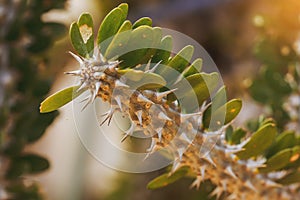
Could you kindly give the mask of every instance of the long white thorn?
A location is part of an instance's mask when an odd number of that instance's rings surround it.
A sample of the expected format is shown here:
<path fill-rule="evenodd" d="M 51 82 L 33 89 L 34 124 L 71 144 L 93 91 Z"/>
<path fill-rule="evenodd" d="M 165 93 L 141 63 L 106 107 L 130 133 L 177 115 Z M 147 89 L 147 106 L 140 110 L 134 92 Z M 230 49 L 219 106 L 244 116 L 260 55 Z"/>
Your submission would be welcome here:
<path fill-rule="evenodd" d="M 189 144 L 190 144 L 194 141 L 192 139 L 188 138 L 188 137 L 185 132 L 183 132 L 180 134 L 180 138 L 184 141 L 185 141 Z"/>
<path fill-rule="evenodd" d="M 177 88 L 173 89 L 163 92 L 159 93 L 156 94 L 157 101 L 158 100 L 160 100 L 165 97 L 169 94 L 170 94 L 177 90 Z"/>
<path fill-rule="evenodd" d="M 173 84 L 174 85 L 181 81 L 184 77 L 182 74 L 179 74 L 178 78 L 176 80 Z"/>
<path fill-rule="evenodd" d="M 192 117 L 199 115 L 202 115 L 202 112 L 196 112 L 196 113 L 182 114 L 180 114 L 181 120 L 185 120 Z"/>
<path fill-rule="evenodd" d="M 101 82 L 96 82 L 95 84 L 95 88 L 92 98 L 92 104 L 94 102 L 96 98 L 101 85 Z"/>
<path fill-rule="evenodd" d="M 142 94 L 140 94 L 142 93 L 138 94 L 137 99 L 138 101 L 142 102 L 151 103 L 149 104 L 154 104 L 154 102 L 153 102 L 147 98 Z"/>
<path fill-rule="evenodd" d="M 93 76 L 95 79 L 99 79 L 105 74 L 102 72 L 94 72 Z"/>
<path fill-rule="evenodd" d="M 89 85 L 85 82 L 84 81 L 76 91 L 77 92 L 78 92 L 83 89 L 84 89 Z"/>
<path fill-rule="evenodd" d="M 89 96 L 88 96 L 83 99 L 78 102 L 81 103 L 82 103 L 86 101 L 91 97 Z"/>
<path fill-rule="evenodd" d="M 114 108 L 110 108 L 110 110 L 101 116 L 105 116 L 106 114 L 106 117 L 100 124 L 101 127 L 108 119 L 108 126 L 110 123 L 115 110 Z"/>
<path fill-rule="evenodd" d="M 273 181 L 269 180 L 265 180 L 265 182 L 266 186 L 271 187 L 281 187 L 283 186 Z"/>
<path fill-rule="evenodd" d="M 221 182 L 223 189 L 223 191 L 227 191 L 227 180 L 222 180 Z"/>
<path fill-rule="evenodd" d="M 158 119 L 164 120 L 168 120 L 171 121 L 171 120 L 162 110 L 158 115 Z"/>
<path fill-rule="evenodd" d="M 155 139 L 152 138 L 150 147 L 147 149 L 146 150 L 147 152 L 152 153 L 153 150 L 156 143 Z"/>
<path fill-rule="evenodd" d="M 162 60 L 160 61 L 154 66 L 152 67 L 154 68 L 152 68 L 145 72 L 148 73 L 154 73 L 154 72 L 160 64 L 161 64 Z"/>
<path fill-rule="evenodd" d="M 136 112 L 135 113 L 138 119 L 140 126 L 144 125 L 143 124 L 143 121 L 142 116 L 143 112 L 144 111 L 140 110 Z"/>
<path fill-rule="evenodd" d="M 70 51 L 68 52 L 81 64 L 83 64 L 83 59 L 79 56 Z"/>
<path fill-rule="evenodd" d="M 91 103 L 95 103 L 94 102 L 97 96 L 97 92 L 95 90 L 93 93 L 92 91 L 91 98 L 92 98 Z"/>
<path fill-rule="evenodd" d="M 112 108 L 110 108 L 110 110 L 100 115 L 102 117 L 109 115 L 109 113 L 111 113 Z"/>
<path fill-rule="evenodd" d="M 129 88 L 129 86 L 119 80 L 116 80 L 115 83 L 115 87 L 122 87 Z"/>
<path fill-rule="evenodd" d="M 222 188 L 221 188 L 217 186 L 213 191 L 214 192 L 211 192 L 209 196 L 211 197 L 216 196 L 216 200 L 217 198 L 218 200 L 223 192 Z"/>
<path fill-rule="evenodd" d="M 178 168 L 179 170 L 179 168 L 181 165 L 180 161 L 177 159 L 176 159 L 173 164 L 170 175 L 176 171 Z"/>
<path fill-rule="evenodd" d="M 230 155 L 237 153 L 245 149 L 230 149 L 224 148 L 223 150 L 227 156 Z"/>
<path fill-rule="evenodd" d="M 238 178 L 234 172 L 233 171 L 231 167 L 232 166 L 227 166 L 224 171 L 225 173 L 235 179 L 239 179 Z"/>
<path fill-rule="evenodd" d="M 182 157 L 186 149 L 183 147 L 182 148 L 178 148 L 177 151 L 179 158 L 180 162 L 182 159 Z"/>
<path fill-rule="evenodd" d="M 96 93 L 98 93 L 101 85 L 101 82 L 96 82 L 95 85 L 95 89 Z"/>
<path fill-rule="evenodd" d="M 151 59 L 149 59 L 149 60 L 145 67 L 144 71 L 147 73 L 149 71 L 151 63 Z"/>
<path fill-rule="evenodd" d="M 202 158 L 207 161 L 215 167 L 216 167 L 216 165 L 212 159 L 210 154 L 208 153 L 204 156 L 200 158 Z"/>
<path fill-rule="evenodd" d="M 112 69 L 116 68 L 116 66 L 120 64 L 122 61 L 109 61 L 108 64 L 109 62 L 108 69 L 112 70 Z"/>
<path fill-rule="evenodd" d="M 158 136 L 159 142 L 161 142 L 162 136 L 163 127 L 161 127 L 154 130 L 156 131 Z"/>
<path fill-rule="evenodd" d="M 228 145 L 226 146 L 230 149 L 243 149 L 244 146 L 250 141 L 251 137 L 250 137 L 246 139 L 239 144 L 237 145 Z"/>
<path fill-rule="evenodd" d="M 121 100 L 120 96 L 115 96 L 114 98 L 117 103 L 118 106 L 123 113 L 123 109 Z"/>
<path fill-rule="evenodd" d="M 93 58 L 97 60 L 101 57 L 99 55 L 100 53 L 100 49 L 96 47 L 94 50 Z"/>
<path fill-rule="evenodd" d="M 121 140 L 122 143 L 127 137 L 132 135 L 134 131 L 136 126 L 135 127 L 135 123 L 132 122 L 130 127 L 126 132 L 125 130 L 125 135 Z"/>
<path fill-rule="evenodd" d="M 122 61 L 115 60 L 113 61 L 108 61 L 109 65 L 117 65 L 121 63 Z"/>
<path fill-rule="evenodd" d="M 231 194 L 225 199 L 230 200 L 237 200 L 238 198 L 236 197 L 239 197 L 235 194 L 233 193 Z"/>
<path fill-rule="evenodd" d="M 82 111 L 92 102 L 93 98 L 93 93 L 92 93 L 89 98 L 88 100 L 81 110 Z"/>
<path fill-rule="evenodd" d="M 97 65 L 92 67 L 93 70 L 97 72 L 102 72 L 106 70 L 108 68 L 109 68 L 110 65 L 108 64 L 103 64 L 105 65 L 97 66 Z"/>
<path fill-rule="evenodd" d="M 265 161 L 266 163 L 266 159 L 264 158 L 259 158 L 261 159 L 253 160 L 248 160 L 246 166 L 247 164 L 247 168 L 249 169 L 253 169 L 261 167 L 265 167 L 266 166 Z"/>
<path fill-rule="evenodd" d="M 255 192 L 257 192 L 257 190 L 251 182 L 252 181 L 248 180 L 244 183 L 244 185 Z"/>
<path fill-rule="evenodd" d="M 201 176 L 197 176 L 193 183 L 191 184 L 190 189 L 194 188 L 199 189 L 202 181 L 203 180 Z"/>
<path fill-rule="evenodd" d="M 203 133 L 204 137 L 213 137 L 222 135 L 222 132 L 218 131 L 214 131 L 216 132 L 206 132 L 204 135 Z"/>
<path fill-rule="evenodd" d="M 206 166 L 204 165 L 200 167 L 200 171 L 202 179 L 203 181 L 205 178 L 205 174 Z"/>
<path fill-rule="evenodd" d="M 98 55 L 99 57 L 101 62 L 104 63 L 107 61 L 105 57 L 100 53 L 100 50 Z"/>

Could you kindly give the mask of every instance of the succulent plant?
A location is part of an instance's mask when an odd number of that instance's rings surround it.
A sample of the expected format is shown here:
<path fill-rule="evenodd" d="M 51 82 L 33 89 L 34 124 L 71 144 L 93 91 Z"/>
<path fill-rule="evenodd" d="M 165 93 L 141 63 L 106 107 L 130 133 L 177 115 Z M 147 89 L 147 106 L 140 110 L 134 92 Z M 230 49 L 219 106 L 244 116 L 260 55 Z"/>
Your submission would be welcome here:
<path fill-rule="evenodd" d="M 87 13 L 82 14 L 77 21 L 72 24 L 70 30 L 71 40 L 76 53 L 70 53 L 78 62 L 80 69 L 65 73 L 79 77 L 79 84 L 62 90 L 50 96 L 41 103 L 40 111 L 44 113 L 54 111 L 84 93 L 88 93 L 83 109 L 90 104 L 97 98 L 107 101 L 110 105 L 109 111 L 105 115 L 105 120 L 100 124 L 109 123 L 114 113 L 119 112 L 130 119 L 131 123 L 130 127 L 125 133 L 122 141 L 131 136 L 136 131 L 142 131 L 151 138 L 152 143 L 148 151 L 149 155 L 160 149 L 166 149 L 172 157 L 173 163 L 168 172 L 150 182 L 148 188 L 153 189 L 165 186 L 185 176 L 191 177 L 195 179 L 191 186 L 198 188 L 203 181 L 208 179 L 216 186 L 211 195 L 218 198 L 235 199 L 293 199 L 300 195 L 299 184 L 299 172 L 298 167 L 300 151 L 300 138 L 293 132 L 279 134 L 275 124 L 273 120 L 261 118 L 252 131 L 232 127 L 231 123 L 241 110 L 242 104 L 241 100 L 237 99 L 226 101 L 226 92 L 225 87 L 218 88 L 216 95 L 211 95 L 211 91 L 216 90 L 218 83 L 218 74 L 201 72 L 201 58 L 191 62 L 194 48 L 190 44 L 177 53 L 172 53 L 172 36 L 163 36 L 160 27 L 152 27 L 152 22 L 150 18 L 142 18 L 133 23 L 126 19 L 128 10 L 128 4 L 121 4 L 108 13 L 100 26 L 96 40 L 94 34 L 92 17 Z M 292 146 L 290 140 L 294 141 Z"/>

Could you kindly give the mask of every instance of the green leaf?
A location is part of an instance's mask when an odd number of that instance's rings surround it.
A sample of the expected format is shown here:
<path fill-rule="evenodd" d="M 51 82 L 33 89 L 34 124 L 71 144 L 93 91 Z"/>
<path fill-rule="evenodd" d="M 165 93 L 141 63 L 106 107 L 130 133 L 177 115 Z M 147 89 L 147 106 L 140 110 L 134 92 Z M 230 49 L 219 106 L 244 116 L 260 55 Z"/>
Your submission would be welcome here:
<path fill-rule="evenodd" d="M 112 38 L 118 31 L 120 27 L 123 23 L 125 20 L 127 16 L 127 13 L 123 13 L 125 12 L 123 11 L 125 8 L 123 5 L 122 8 L 120 8 L 118 7 L 109 12 L 103 20 L 98 31 L 97 42 L 97 43 L 99 46 L 103 55 L 105 55 L 107 47 L 108 47 L 110 43 L 113 38 Z"/>
<path fill-rule="evenodd" d="M 225 133 L 225 138 L 226 142 L 228 142 L 230 144 L 232 140 L 232 137 L 234 130 L 232 126 L 233 125 L 231 125 L 227 127 Z"/>
<path fill-rule="evenodd" d="M 242 107 L 242 101 L 239 99 L 234 99 L 225 104 L 226 110 L 225 122 L 224 123 L 225 125 L 229 123 L 234 119 L 236 118 L 236 117 L 239 113 Z M 220 115 L 222 111 L 219 110 L 222 110 L 221 106 L 216 112 L 216 113 L 220 112 Z"/>
<path fill-rule="evenodd" d="M 179 53 L 169 60 L 169 62 L 163 67 L 158 68 L 156 71 L 156 73 L 157 73 L 164 77 L 168 84 L 171 85 L 177 81 L 180 77 L 181 79 L 180 75 L 189 64 L 189 62 L 192 57 L 194 49 L 194 47 L 190 45 L 189 45 L 185 47 L 179 52 Z"/>
<path fill-rule="evenodd" d="M 226 141 L 230 144 L 239 144 L 241 143 L 241 139 L 246 136 L 246 131 L 244 129 L 240 128 L 239 128 L 235 130 L 233 130 L 232 126 L 231 126 L 226 129 Z"/>
<path fill-rule="evenodd" d="M 183 177 L 188 173 L 189 169 L 189 167 L 183 167 L 179 169 L 172 174 L 168 173 L 166 173 L 156 178 L 150 182 L 148 183 L 147 188 L 150 189 L 155 189 L 159 188 L 164 187 L 172 183 L 173 183 Z"/>
<path fill-rule="evenodd" d="M 169 59 L 172 49 L 173 45 L 173 41 L 172 37 L 168 35 L 168 36 L 163 37 L 160 44 L 159 49 L 156 50 L 156 52 L 153 57 L 152 60 L 153 63 L 157 63 L 161 61 L 162 64 L 166 64 Z"/>
<path fill-rule="evenodd" d="M 117 7 L 120 8 L 122 10 L 123 14 L 123 18 L 125 18 L 125 20 L 128 14 L 128 4 L 126 3 L 122 3 Z"/>
<path fill-rule="evenodd" d="M 289 84 L 285 79 L 283 75 L 278 72 L 277 72 L 270 68 L 265 68 L 263 74 L 266 81 L 271 88 L 278 94 L 287 95 L 291 93 L 292 91 L 292 89 Z"/>
<path fill-rule="evenodd" d="M 38 173 L 43 171 L 49 168 L 50 165 L 47 159 L 37 155 L 32 154 L 28 154 L 20 157 L 20 159 L 24 161 L 25 162 L 27 162 L 30 167 L 29 172 L 30 173 Z"/>
<path fill-rule="evenodd" d="M 90 57 L 93 55 L 94 49 L 94 28 L 93 21 L 91 15 L 87 13 L 83 13 L 80 17 L 78 21 L 78 26 L 82 37 L 85 43 L 86 49 Z"/>
<path fill-rule="evenodd" d="M 80 32 L 78 25 L 75 21 L 74 23 L 71 24 L 70 30 L 70 34 L 71 42 L 74 48 L 77 52 L 77 53 L 83 57 L 85 57 L 89 54 L 83 39 Z"/>
<path fill-rule="evenodd" d="M 42 115 L 37 112 L 36 116 L 37 114 L 36 120 L 35 120 L 31 123 L 27 125 L 30 127 L 34 127 L 32 126 L 36 127 L 29 132 L 26 136 L 27 143 L 31 143 L 34 142 L 44 135 L 47 127 L 53 122 L 56 116 L 58 116 L 58 112 L 53 112 L 45 114 Z"/>
<path fill-rule="evenodd" d="M 44 199 L 44 195 L 40 193 L 41 189 L 41 188 L 39 184 L 34 181 L 34 183 L 28 184 L 24 183 L 24 181 L 11 181 L 10 184 L 5 187 L 5 189 L 9 194 L 13 194 L 13 199 L 27 199 L 42 200 Z"/>
<path fill-rule="evenodd" d="M 74 48 L 78 53 L 80 55 L 83 57 L 93 56 L 94 45 L 93 22 L 91 15 L 87 13 L 83 13 L 78 19 L 78 23 L 76 22 L 72 23 L 70 29 L 70 36 L 72 44 Z"/>
<path fill-rule="evenodd" d="M 297 145 L 297 141 L 295 133 L 292 131 L 286 131 L 282 133 L 276 138 L 276 139 L 274 144 L 270 147 L 266 156 L 268 158 L 272 156 L 276 153 L 284 149 L 291 148 Z"/>
<path fill-rule="evenodd" d="M 273 171 L 279 170 L 283 168 L 288 165 L 291 161 L 292 156 L 296 155 L 294 154 L 299 154 L 299 147 L 294 147 L 296 148 L 291 148 L 285 149 L 277 153 L 269 159 L 267 160 L 266 165 L 267 166 L 259 168 L 259 171 L 262 173 L 267 173 Z"/>
<path fill-rule="evenodd" d="M 64 36 L 65 36 L 68 31 L 68 30 L 65 25 L 59 23 L 51 22 L 46 22 L 48 23 L 44 23 L 42 30 L 48 33 L 47 34 L 52 36 L 56 38 L 60 38 Z"/>
<path fill-rule="evenodd" d="M 132 81 L 140 81 L 143 77 L 145 73 L 144 71 L 132 69 L 128 68 L 129 69 L 122 69 L 118 70 L 118 73 L 122 75 L 122 76 L 126 76 L 126 78 Z"/>
<path fill-rule="evenodd" d="M 186 46 L 177 54 L 168 62 L 168 66 L 169 66 L 178 71 L 179 72 L 183 72 L 183 71 L 188 65 L 193 55 L 194 51 L 194 47 L 190 45 L 189 45 L 187 46 Z"/>
<path fill-rule="evenodd" d="M 160 46 L 160 44 L 162 37 L 162 29 L 159 27 L 154 27 L 152 28 L 153 34 L 153 40 L 151 46 L 152 47 L 148 49 L 147 53 L 144 57 L 144 58 L 141 59 L 140 63 L 146 63 L 151 59 L 152 64 L 153 63 L 152 59 L 156 52 L 158 47 Z"/>
<path fill-rule="evenodd" d="M 287 185 L 295 183 L 299 183 L 300 181 L 300 171 L 298 170 L 299 171 L 295 171 L 290 173 L 277 181 L 279 183 L 285 185 Z"/>
<path fill-rule="evenodd" d="M 264 66 L 261 71 L 261 76 L 255 80 L 253 82 L 249 88 L 249 90 L 254 99 L 262 103 L 267 104 L 275 105 L 276 109 L 280 108 L 285 100 L 286 96 L 290 94 L 292 89 L 291 88 L 289 84 L 281 74 L 268 67 Z M 279 112 L 278 110 L 275 112 Z"/>
<path fill-rule="evenodd" d="M 293 51 L 291 51 L 289 55 L 285 55 L 281 53 L 282 46 L 281 42 L 275 42 L 273 38 L 271 37 L 262 37 L 260 41 L 258 41 L 255 47 L 254 52 L 256 57 L 263 63 L 268 66 L 270 66 L 274 69 L 279 69 L 283 67 L 281 66 L 286 66 L 293 61 L 295 57 Z"/>
<path fill-rule="evenodd" d="M 128 20 L 126 20 L 121 26 L 120 28 L 107 49 L 105 56 L 107 59 L 111 59 L 112 58 L 123 54 L 123 52 L 127 52 L 123 49 L 125 49 L 128 42 L 130 38 L 131 34 L 132 25 L 130 21 Z"/>
<path fill-rule="evenodd" d="M 6 173 L 6 177 L 12 179 L 20 177 L 21 175 L 28 174 L 34 174 L 39 173 L 49 168 L 50 164 L 49 164 L 48 160 L 40 156 L 33 154 L 25 154 L 27 155 L 18 156 L 13 158 L 11 162 L 10 166 Z"/>
<path fill-rule="evenodd" d="M 124 54 L 120 56 L 120 60 L 122 60 L 122 63 L 120 64 L 121 68 L 128 68 L 135 67 L 136 65 L 145 63 L 152 57 L 148 53 L 156 38 L 154 33 L 153 28 L 144 25 L 134 29 L 131 33 L 131 35 L 127 45 L 126 46 L 128 53 Z"/>
<path fill-rule="evenodd" d="M 134 23 L 132 28 L 135 29 L 140 26 L 144 25 L 148 26 L 152 26 L 152 19 L 148 17 L 144 17 L 139 19 Z"/>
<path fill-rule="evenodd" d="M 247 124 L 247 129 L 252 132 L 255 132 L 256 131 L 261 127 L 267 124 L 276 124 L 274 120 L 271 118 L 266 118 L 262 115 L 261 115 L 257 118 L 259 119 L 253 119 L 248 121 Z"/>
<path fill-rule="evenodd" d="M 220 107 L 214 108 L 215 111 L 211 111 L 213 107 L 211 106 L 210 105 L 208 109 L 206 109 L 203 115 L 203 125 L 206 129 L 207 128 L 214 130 L 219 128 L 222 126 L 227 124 L 233 120 L 239 113 L 242 107 L 242 101 L 239 99 L 234 99 L 228 102 L 224 105 Z"/>
<path fill-rule="evenodd" d="M 290 161 L 287 166 L 284 167 L 284 169 L 290 169 L 295 168 L 293 169 L 298 169 L 300 165 L 300 145 L 296 146 L 295 146 L 291 149 L 293 149 L 293 154 L 291 158 L 290 157 Z"/>
<path fill-rule="evenodd" d="M 247 132 L 243 129 L 241 128 L 239 128 L 233 132 L 231 140 L 231 144 L 239 144 L 241 143 L 241 139 L 245 137 Z"/>
<path fill-rule="evenodd" d="M 167 96 L 169 101 L 173 101 L 177 99 L 180 100 L 181 105 L 186 111 L 187 112 L 193 112 L 197 107 L 202 106 L 203 102 L 209 98 L 211 93 L 216 87 L 218 85 L 219 75 L 215 72 L 210 74 L 204 73 L 200 73 L 194 74 L 190 76 L 185 79 L 183 79 L 174 85 L 173 85 L 171 89 L 178 89 L 173 93 Z"/>
<path fill-rule="evenodd" d="M 267 124 L 258 129 L 258 131 L 251 136 L 251 138 L 248 143 L 244 146 L 242 151 L 237 153 L 236 155 L 241 159 L 248 159 L 252 157 L 255 157 L 263 153 L 267 149 L 271 146 L 275 139 L 277 132 L 276 128 L 274 124 Z"/>
<path fill-rule="evenodd" d="M 273 120 L 275 119 L 269 118 L 264 118 L 262 115 L 262 118 L 260 120 L 260 124 L 259 125 L 260 127 L 268 124 L 273 124 L 277 123 Z"/>
<path fill-rule="evenodd" d="M 41 113 L 45 113 L 54 111 L 66 104 L 80 95 L 83 91 L 75 92 L 79 87 L 80 86 L 73 86 L 66 88 L 48 97 L 41 103 L 40 110 Z"/>
<path fill-rule="evenodd" d="M 227 100 L 227 98 L 226 87 L 224 86 L 222 86 L 217 92 L 215 96 L 213 97 L 212 102 L 212 106 L 214 109 L 215 110 L 222 106 L 226 104 Z"/>
<path fill-rule="evenodd" d="M 131 69 L 126 69 L 122 70 L 118 70 L 118 74 L 119 73 L 127 79 L 126 84 L 133 88 L 137 89 L 137 88 L 145 90 L 146 89 L 155 89 L 160 88 L 166 85 L 166 82 L 160 75 L 152 73 L 145 73 L 144 71 Z"/>
<path fill-rule="evenodd" d="M 187 68 L 182 72 L 183 76 L 183 77 L 187 77 L 194 74 L 199 73 L 201 72 L 203 60 L 200 58 L 197 59 Z"/>

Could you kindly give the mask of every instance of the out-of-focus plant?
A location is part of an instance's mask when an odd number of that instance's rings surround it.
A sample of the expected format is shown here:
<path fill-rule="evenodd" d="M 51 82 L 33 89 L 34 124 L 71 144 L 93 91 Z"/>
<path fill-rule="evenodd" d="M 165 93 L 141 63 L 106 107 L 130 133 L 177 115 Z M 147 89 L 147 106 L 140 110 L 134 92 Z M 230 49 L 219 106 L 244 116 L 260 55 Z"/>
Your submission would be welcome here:
<path fill-rule="evenodd" d="M 300 83 L 300 55 L 299 42 L 300 32 L 299 13 L 300 5 L 299 1 L 292 1 L 286 2 L 274 1 L 273 7 L 269 9 L 267 13 L 259 14 L 254 17 L 254 24 L 259 32 L 258 39 L 254 50 L 256 56 L 262 64 L 259 74 L 252 79 L 249 87 L 249 91 L 254 100 L 262 104 L 266 109 L 266 114 L 273 117 L 276 121 L 282 133 L 276 137 L 275 141 L 265 153 L 269 163 L 273 165 L 272 169 L 276 168 L 274 162 L 280 162 L 282 166 L 281 171 L 285 173 L 279 182 L 283 184 L 294 184 L 300 181 L 300 164 L 299 155 L 300 139 L 299 135 L 300 131 Z M 257 127 L 261 122 L 253 120 L 248 123 L 249 129 Z M 289 163 L 283 160 L 289 158 Z"/>
<path fill-rule="evenodd" d="M 267 11 L 263 14 L 259 14 L 255 16 L 253 21 L 259 33 L 257 42 L 254 51 L 256 56 L 262 65 L 259 75 L 254 78 L 249 88 L 250 93 L 254 99 L 264 105 L 268 109 L 268 114 L 276 120 L 280 128 L 290 128 L 292 125 L 299 133 L 299 120 L 300 98 L 300 90 L 299 81 L 300 67 L 299 63 L 300 57 L 300 32 L 299 13 L 300 5 L 299 1 L 289 0 L 288 2 L 284 3 L 280 1 L 274 1 L 271 8 L 269 5 Z"/>
<path fill-rule="evenodd" d="M 142 18 L 133 23 L 126 19 L 128 8 L 127 4 L 121 4 L 107 15 L 101 23 L 95 43 L 92 17 L 86 13 L 82 14 L 77 21 L 72 24 L 70 30 L 70 35 L 73 46 L 78 55 L 71 53 L 80 65 L 80 69 L 66 73 L 79 77 L 81 82 L 77 85 L 72 86 L 52 95 L 41 103 L 41 112 L 51 112 L 71 101 L 83 92 L 89 92 L 85 107 L 98 97 L 110 103 L 111 108 L 106 114 L 105 122 L 110 120 L 115 112 L 120 112 L 131 120 L 131 126 L 125 133 L 124 139 L 133 135 L 134 131 L 141 130 L 153 140 L 148 154 L 165 147 L 173 156 L 174 163 L 169 168 L 168 172 L 156 178 L 148 184 L 148 188 L 153 189 L 162 187 L 172 183 L 183 177 L 191 177 L 195 179 L 192 186 L 199 187 L 201 182 L 209 180 L 215 185 L 215 189 L 211 192 L 211 196 L 222 197 L 229 199 L 292 199 L 299 195 L 299 174 L 298 170 L 300 150 L 300 138 L 293 132 L 287 132 L 279 134 L 273 120 L 262 118 L 248 130 L 228 126 L 238 114 L 241 108 L 241 100 L 235 99 L 226 102 L 224 98 L 226 91 L 224 87 L 220 88 L 214 97 L 210 98 L 209 91 L 217 86 L 218 77 L 216 73 L 207 74 L 201 71 L 201 58 L 190 63 L 193 53 L 193 46 L 185 46 L 179 53 L 172 54 L 172 36 L 162 36 L 160 27 L 152 27 L 152 22 L 150 18 Z M 146 45 L 125 54 L 119 54 L 125 49 L 130 49 L 136 44 Z M 279 82 L 280 90 L 284 94 L 292 90 L 284 83 Z M 183 100 L 190 101 L 195 94 L 197 104 L 183 104 L 177 103 Z M 202 152 L 212 140 L 216 144 L 208 151 Z M 191 87 L 185 87 L 184 81 Z M 160 127 L 161 121 L 166 122 Z M 147 79 L 152 81 L 147 84 Z M 173 71 L 177 72 L 175 76 Z"/>
<path fill-rule="evenodd" d="M 59 112 L 55 112 L 43 115 L 39 114 L 38 104 L 44 97 L 48 93 L 54 79 L 54 75 L 49 72 L 48 60 L 46 53 L 52 45 L 54 41 L 66 33 L 66 29 L 64 25 L 57 23 L 43 22 L 41 18 L 43 14 L 52 9 L 60 9 L 64 7 L 65 0 L 34 0 L 30 1 L 26 0 L 5 0 L 0 2 L 0 22 L 1 26 L 0 37 L 0 137 L 0 199 L 42 199 L 42 195 L 37 184 L 30 180 L 26 179 L 27 175 L 39 173 L 43 172 L 49 168 L 49 161 L 42 156 L 35 153 L 23 152 L 24 148 L 27 145 L 37 141 L 44 134 L 45 130 L 52 122 Z"/>

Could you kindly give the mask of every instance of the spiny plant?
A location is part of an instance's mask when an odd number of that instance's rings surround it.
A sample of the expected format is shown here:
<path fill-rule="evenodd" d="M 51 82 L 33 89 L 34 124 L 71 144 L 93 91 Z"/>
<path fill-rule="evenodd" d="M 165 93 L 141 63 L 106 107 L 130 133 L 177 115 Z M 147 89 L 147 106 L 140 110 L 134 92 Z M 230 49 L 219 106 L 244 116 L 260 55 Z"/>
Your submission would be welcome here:
<path fill-rule="evenodd" d="M 52 122 L 59 112 L 54 112 L 43 115 L 40 115 L 37 105 L 45 96 L 49 92 L 54 76 L 47 72 L 48 58 L 44 53 L 51 47 L 55 40 L 65 34 L 67 30 L 65 26 L 59 23 L 43 22 L 41 18 L 42 15 L 52 9 L 60 9 L 64 7 L 65 0 L 59 0 L 49 1 L 45 0 L 37 1 L 38 0 L 29 1 L 25 0 L 15 1 L 3 0 L 0 4 L 1 15 L 0 20 L 1 27 L 0 36 L 0 138 L 0 199 L 42 199 L 43 196 L 38 185 L 25 176 L 43 172 L 49 168 L 49 161 L 42 156 L 36 153 L 23 151 L 26 146 L 40 139 L 48 127 Z"/>
<path fill-rule="evenodd" d="M 131 120 L 131 126 L 125 133 L 123 140 L 133 135 L 134 131 L 142 131 L 152 139 L 152 143 L 148 151 L 150 155 L 157 150 L 164 148 L 169 151 L 174 162 L 167 172 L 149 183 L 148 188 L 153 189 L 165 186 L 185 176 L 195 178 L 191 186 L 197 188 L 205 180 L 209 180 L 216 186 L 211 195 L 218 198 L 235 199 L 293 199 L 300 195 L 298 166 L 300 151 L 300 138 L 293 133 L 289 135 L 294 141 L 295 145 L 290 148 L 283 147 L 284 143 L 279 135 L 273 120 L 261 118 L 257 126 L 250 131 L 229 126 L 240 111 L 242 104 L 241 100 L 237 99 L 226 101 L 226 92 L 225 87 L 219 88 L 215 95 L 211 95 L 213 90 L 217 88 L 219 78 L 216 72 L 208 73 L 201 72 L 202 60 L 199 58 L 192 62 L 193 47 L 188 45 L 176 54 L 172 53 L 172 36 L 163 36 L 160 27 L 152 27 L 152 22 L 150 18 L 142 18 L 133 23 L 126 19 L 128 8 L 128 4 L 121 4 L 110 12 L 104 19 L 98 31 L 98 35 L 95 43 L 92 17 L 87 13 L 82 14 L 77 21 L 72 24 L 70 30 L 70 35 L 73 46 L 78 54 L 70 53 L 79 63 L 81 69 L 65 73 L 79 77 L 79 84 L 62 90 L 50 96 L 41 103 L 40 111 L 44 113 L 53 111 L 64 105 L 85 92 L 89 93 L 84 108 L 98 98 L 108 102 L 111 106 L 102 124 L 110 121 L 115 112 L 120 112 Z"/>

